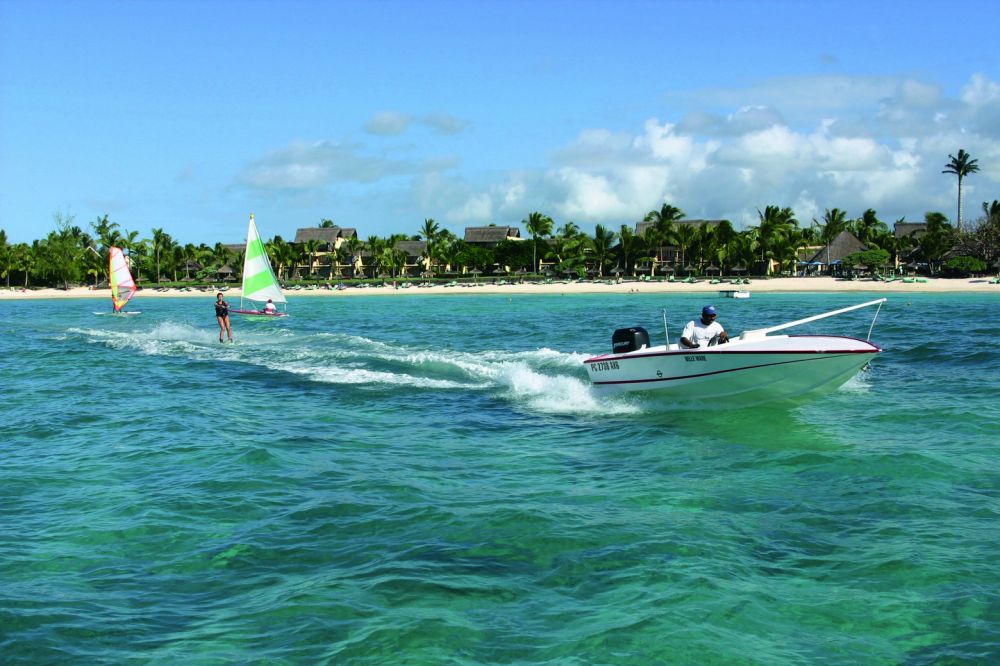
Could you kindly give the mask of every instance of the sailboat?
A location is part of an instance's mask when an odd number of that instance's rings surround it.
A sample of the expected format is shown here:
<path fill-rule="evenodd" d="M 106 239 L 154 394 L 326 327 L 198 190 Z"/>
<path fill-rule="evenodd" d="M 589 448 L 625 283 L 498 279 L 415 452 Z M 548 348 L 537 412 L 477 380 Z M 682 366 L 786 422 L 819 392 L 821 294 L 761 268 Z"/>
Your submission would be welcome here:
<path fill-rule="evenodd" d="M 137 286 L 130 272 L 126 258 L 122 249 L 111 245 L 109 249 L 109 281 L 111 292 L 113 309 L 112 313 L 102 312 L 94 312 L 99 315 L 110 314 L 123 316 L 138 315 L 140 311 L 125 311 L 124 308 L 137 291 Z"/>
<path fill-rule="evenodd" d="M 287 317 L 288 313 L 285 310 L 287 303 L 270 263 L 262 240 L 258 232 L 252 213 L 249 220 L 243 270 L 242 290 L 239 309 L 231 310 L 232 314 L 250 315 L 258 317 Z M 275 305 L 275 309 L 269 312 L 265 310 L 265 304 L 269 300 Z M 280 303 L 281 310 L 277 309 Z"/>

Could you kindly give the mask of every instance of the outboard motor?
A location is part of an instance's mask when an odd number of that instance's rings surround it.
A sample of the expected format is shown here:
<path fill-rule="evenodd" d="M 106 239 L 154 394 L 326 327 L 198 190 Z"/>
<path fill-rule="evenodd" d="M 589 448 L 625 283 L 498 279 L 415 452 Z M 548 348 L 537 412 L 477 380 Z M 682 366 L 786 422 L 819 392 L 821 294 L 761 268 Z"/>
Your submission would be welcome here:
<path fill-rule="evenodd" d="M 649 335 L 645 328 L 641 327 L 632 327 L 615 330 L 613 334 L 612 339 L 613 354 L 619 354 L 637 350 L 646 347 L 650 347 Z"/>

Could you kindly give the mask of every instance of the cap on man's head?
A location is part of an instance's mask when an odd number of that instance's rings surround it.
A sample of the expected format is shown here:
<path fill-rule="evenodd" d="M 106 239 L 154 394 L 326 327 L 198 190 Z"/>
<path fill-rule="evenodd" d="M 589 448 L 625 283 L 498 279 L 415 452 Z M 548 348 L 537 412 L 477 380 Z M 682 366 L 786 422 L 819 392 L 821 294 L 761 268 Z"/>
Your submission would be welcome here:
<path fill-rule="evenodd" d="M 702 314 L 707 316 L 710 315 L 717 315 L 716 308 L 711 305 L 703 307 Z"/>

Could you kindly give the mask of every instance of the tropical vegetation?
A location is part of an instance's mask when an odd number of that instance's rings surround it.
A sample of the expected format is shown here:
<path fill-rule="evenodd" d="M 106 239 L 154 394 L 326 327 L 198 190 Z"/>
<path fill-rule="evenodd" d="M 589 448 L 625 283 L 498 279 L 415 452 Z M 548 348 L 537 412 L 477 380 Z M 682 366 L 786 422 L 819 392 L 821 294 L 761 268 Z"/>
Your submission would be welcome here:
<path fill-rule="evenodd" d="M 918 233 L 897 234 L 870 208 L 855 218 L 836 206 L 805 226 L 791 208 L 770 204 L 758 211 L 758 223 L 738 232 L 728 220 L 690 221 L 680 208 L 666 202 L 646 214 L 634 227 L 622 224 L 617 231 L 599 223 L 590 235 L 570 220 L 557 227 L 552 217 L 536 210 L 521 221 L 531 239 L 507 239 L 492 247 L 467 242 L 429 218 L 419 224 L 418 233 L 343 239 L 334 246 L 314 240 L 294 244 L 276 235 L 265 244 L 279 280 L 421 279 L 489 276 L 525 279 L 635 277 L 649 279 L 676 275 L 795 274 L 808 256 L 825 257 L 824 266 L 831 266 L 831 247 L 843 231 L 851 231 L 866 249 L 843 258 L 843 267 L 875 271 L 902 266 L 934 273 L 956 274 L 1000 270 L 1000 201 L 983 202 L 982 215 L 968 225 L 952 226 L 944 214 L 928 211 Z M 72 216 L 55 214 L 53 231 L 30 243 L 9 243 L 6 232 L 0 229 L 0 277 L 7 287 L 99 285 L 106 280 L 108 248 L 115 245 L 126 250 L 136 281 L 143 285 L 179 285 L 192 282 L 211 283 L 239 280 L 243 259 L 242 246 L 182 243 L 162 228 L 154 228 L 147 239 L 103 215 L 81 228 Z M 961 149 L 945 171 L 959 176 L 959 221 L 962 213 L 961 179 L 978 170 L 977 162 Z M 323 218 L 318 227 L 337 228 L 332 220 Z"/>

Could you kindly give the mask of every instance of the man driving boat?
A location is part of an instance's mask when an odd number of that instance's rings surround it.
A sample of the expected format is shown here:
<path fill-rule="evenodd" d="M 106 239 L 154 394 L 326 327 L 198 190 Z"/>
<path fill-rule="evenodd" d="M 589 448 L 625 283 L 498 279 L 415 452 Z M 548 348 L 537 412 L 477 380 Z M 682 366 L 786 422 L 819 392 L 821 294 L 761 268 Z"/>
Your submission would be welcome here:
<path fill-rule="evenodd" d="M 679 342 L 680 348 L 699 348 L 716 343 L 721 344 L 728 342 L 728 335 L 720 323 L 716 321 L 717 315 L 716 308 L 710 304 L 702 308 L 701 318 L 687 323 L 682 332 Z"/>

